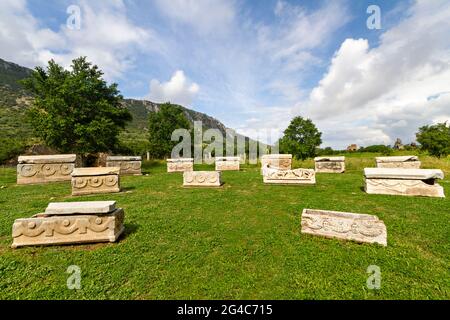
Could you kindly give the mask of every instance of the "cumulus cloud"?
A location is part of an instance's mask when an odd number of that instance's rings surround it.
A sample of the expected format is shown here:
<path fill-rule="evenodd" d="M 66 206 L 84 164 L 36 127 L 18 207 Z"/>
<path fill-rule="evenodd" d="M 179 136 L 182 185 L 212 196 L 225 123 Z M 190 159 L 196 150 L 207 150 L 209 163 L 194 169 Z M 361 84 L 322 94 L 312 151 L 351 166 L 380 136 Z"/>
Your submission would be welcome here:
<path fill-rule="evenodd" d="M 119 77 L 133 65 L 136 52 L 140 50 L 160 49 L 161 45 L 153 31 L 136 26 L 127 18 L 125 4 L 120 0 L 96 2 L 82 0 L 78 2 L 81 13 L 81 30 L 73 30 L 68 28 L 64 19 L 57 31 L 46 28 L 42 28 L 40 23 L 29 11 L 25 0 L 5 0 L 0 2 L 0 55 L 4 58 L 29 67 L 33 67 L 37 65 L 45 65 L 51 58 L 68 68 L 72 59 L 82 55 L 87 56 L 89 60 L 98 65 L 105 73 L 106 79 L 114 79 Z"/>
<path fill-rule="evenodd" d="M 450 75 L 450 6 L 444 1 L 417 1 L 410 10 L 408 17 L 394 27 L 382 34 L 379 47 L 370 48 L 367 39 L 348 39 L 344 41 L 332 59 L 328 72 L 311 92 L 308 101 L 297 106 L 297 111 L 311 117 L 318 122 L 328 141 L 335 140 L 334 144 L 340 147 L 356 141 L 364 145 L 376 143 L 392 143 L 397 136 L 407 141 L 414 141 L 414 134 L 419 126 L 450 118 L 450 96 L 442 93 L 449 92 Z"/>
<path fill-rule="evenodd" d="M 162 83 L 155 79 L 151 80 L 150 87 L 150 92 L 147 98 L 152 101 L 161 103 L 168 102 L 179 104 L 185 106 L 191 106 L 193 100 L 196 96 L 200 89 L 199 85 L 191 81 L 187 78 L 182 70 L 177 70 L 173 75 L 169 81 Z"/>

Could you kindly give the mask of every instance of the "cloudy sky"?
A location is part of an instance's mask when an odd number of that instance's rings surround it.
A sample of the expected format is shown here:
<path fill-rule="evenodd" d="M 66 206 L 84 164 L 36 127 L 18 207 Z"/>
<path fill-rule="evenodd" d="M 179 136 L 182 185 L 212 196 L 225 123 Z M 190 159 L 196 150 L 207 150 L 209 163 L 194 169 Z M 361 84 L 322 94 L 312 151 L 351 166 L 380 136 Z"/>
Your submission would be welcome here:
<path fill-rule="evenodd" d="M 72 58 L 83 55 L 102 68 L 108 81 L 117 82 L 124 97 L 149 99 L 156 102 L 171 101 L 215 117 L 229 127 L 254 138 L 266 139 L 269 132 L 273 141 L 286 127 L 295 115 L 311 118 L 323 133 L 323 147 L 343 148 L 352 143 L 365 146 L 372 144 L 392 144 L 398 136 L 405 142 L 411 142 L 418 127 L 422 125 L 450 120 L 450 2 L 446 0 L 389 1 L 343 0 L 324 1 L 316 0 L 267 0 L 255 1 L 233 0 L 27 0 L 0 0 L 0 58 L 30 67 L 44 65 L 51 58 L 68 67 Z M 381 12 L 381 29 L 369 29 L 366 22 L 373 12 L 367 13 L 368 5 L 377 5 Z M 78 9 L 80 15 L 79 26 L 76 19 Z"/>

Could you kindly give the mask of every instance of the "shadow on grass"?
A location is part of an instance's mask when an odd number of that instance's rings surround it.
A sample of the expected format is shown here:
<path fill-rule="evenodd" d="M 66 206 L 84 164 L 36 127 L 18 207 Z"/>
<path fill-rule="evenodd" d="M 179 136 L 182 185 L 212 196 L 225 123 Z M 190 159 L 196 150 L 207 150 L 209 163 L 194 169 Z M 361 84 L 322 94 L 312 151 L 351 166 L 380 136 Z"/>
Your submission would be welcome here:
<path fill-rule="evenodd" d="M 125 229 L 121 236 L 119 237 L 118 241 L 122 241 L 126 239 L 127 239 L 128 236 L 134 233 L 138 230 L 139 226 L 137 224 L 131 223 L 125 223 L 124 226 Z"/>

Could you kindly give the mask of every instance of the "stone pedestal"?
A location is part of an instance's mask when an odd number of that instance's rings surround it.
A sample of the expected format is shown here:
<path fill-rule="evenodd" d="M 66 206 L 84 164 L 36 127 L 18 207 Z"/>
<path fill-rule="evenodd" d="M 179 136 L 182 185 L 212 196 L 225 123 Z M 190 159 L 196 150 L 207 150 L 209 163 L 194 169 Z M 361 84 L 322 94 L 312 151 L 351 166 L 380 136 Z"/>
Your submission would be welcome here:
<path fill-rule="evenodd" d="M 17 184 L 36 184 L 61 181 L 71 181 L 71 174 L 75 167 L 76 155 L 74 154 L 68 154 L 66 155 L 52 155 L 30 156 L 19 156 L 17 168 Z"/>
<path fill-rule="evenodd" d="M 315 164 L 315 171 L 321 173 L 344 173 L 345 171 L 345 157 L 341 156 L 342 157 L 318 157 L 314 158 Z"/>
<path fill-rule="evenodd" d="M 263 168 L 263 179 L 264 183 L 269 184 L 295 184 L 299 185 L 308 184 L 315 184 L 316 182 L 315 175 L 315 171 L 312 169 L 303 169 L 285 170 L 281 170 L 265 167 L 267 168 Z"/>
<path fill-rule="evenodd" d="M 304 209 L 302 214 L 301 227 L 301 233 L 308 234 L 331 238 L 335 238 L 359 242 L 372 243 L 377 243 L 387 247 L 387 233 L 385 224 L 375 216 L 364 214 L 360 214 L 322 210 Z"/>
<path fill-rule="evenodd" d="M 443 179 L 444 175 L 441 170 L 427 169 L 403 169 L 381 168 L 364 168 L 365 184 L 365 191 L 370 194 L 383 194 L 392 195 L 415 196 L 440 197 L 445 197 L 443 187 L 437 183 L 437 179 Z"/>
<path fill-rule="evenodd" d="M 105 168 L 101 167 L 97 167 L 95 168 L 75 168 L 72 174 L 72 195 L 75 196 L 79 195 L 96 194 L 111 193 L 120 192 L 120 168 L 118 167 Z"/>
<path fill-rule="evenodd" d="M 240 157 L 216 157 L 215 160 L 215 170 L 218 171 L 239 171 L 240 169 Z"/>
<path fill-rule="evenodd" d="M 25 246 L 46 245 L 90 243 L 99 242 L 115 242 L 124 230 L 124 213 L 123 209 L 115 207 L 115 201 L 94 201 L 92 202 L 51 203 L 44 213 L 35 215 L 34 217 L 15 220 L 12 231 L 13 242 L 12 248 Z"/>
<path fill-rule="evenodd" d="M 419 169 L 421 165 L 421 163 L 418 158 L 417 156 L 393 156 L 391 157 L 376 157 L 376 163 L 378 168 L 393 168 L 414 169 Z"/>
<path fill-rule="evenodd" d="M 184 172 L 183 177 L 183 187 L 219 187 L 222 185 L 221 178 L 221 173 L 216 171 L 194 171 L 190 172 Z"/>
<path fill-rule="evenodd" d="M 270 154 L 266 155 L 261 156 L 261 174 L 263 174 L 263 170 L 265 167 L 269 167 L 274 169 L 283 170 L 290 170 L 292 166 L 292 155 L 290 154 Z"/>
<path fill-rule="evenodd" d="M 167 159 L 167 172 L 171 173 L 176 172 L 184 172 L 193 171 L 194 162 L 194 158 L 178 158 L 176 159 Z"/>
<path fill-rule="evenodd" d="M 139 156 L 108 156 L 106 159 L 106 167 L 120 167 L 120 175 L 142 175 L 141 167 L 142 163 L 142 158 Z"/>

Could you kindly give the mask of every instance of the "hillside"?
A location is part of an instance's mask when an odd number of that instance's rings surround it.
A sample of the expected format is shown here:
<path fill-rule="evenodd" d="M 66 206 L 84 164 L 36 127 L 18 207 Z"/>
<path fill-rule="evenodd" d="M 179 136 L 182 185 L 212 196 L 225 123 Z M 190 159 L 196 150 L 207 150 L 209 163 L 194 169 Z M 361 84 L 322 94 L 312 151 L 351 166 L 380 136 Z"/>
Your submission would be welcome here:
<path fill-rule="evenodd" d="M 30 96 L 21 86 L 18 81 L 28 77 L 33 70 L 0 59 L 0 162 L 5 161 L 23 151 L 26 147 L 40 141 L 34 137 L 32 129 L 26 120 L 25 112 L 32 100 Z M 147 125 L 148 113 L 159 111 L 159 104 L 150 101 L 131 99 L 124 99 L 123 103 L 133 116 L 133 120 L 129 123 L 124 131 L 120 135 L 121 141 L 136 153 L 145 153 L 148 138 Z M 216 119 L 205 114 L 181 106 L 184 110 L 187 118 L 191 123 L 201 120 L 205 129 L 213 128 L 218 129 L 225 134 L 226 126 Z"/>

